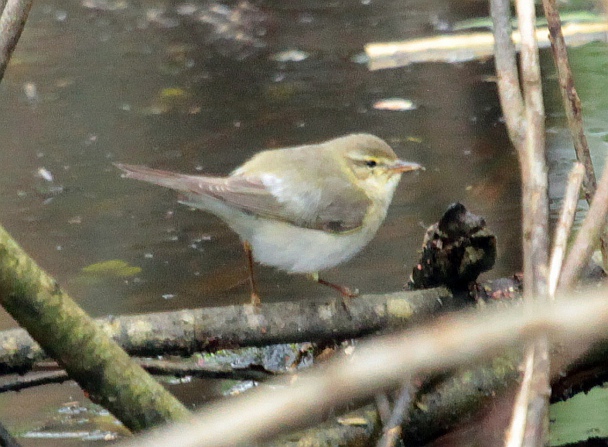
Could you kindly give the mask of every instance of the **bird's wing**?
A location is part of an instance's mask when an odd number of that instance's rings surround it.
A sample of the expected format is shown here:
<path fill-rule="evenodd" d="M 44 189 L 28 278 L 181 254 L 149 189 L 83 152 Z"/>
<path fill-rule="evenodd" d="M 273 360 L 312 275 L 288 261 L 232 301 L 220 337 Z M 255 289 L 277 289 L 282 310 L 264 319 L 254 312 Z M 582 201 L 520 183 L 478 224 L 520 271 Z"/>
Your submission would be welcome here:
<path fill-rule="evenodd" d="M 259 176 L 234 175 L 225 179 L 227 188 L 221 198 L 243 210 L 267 217 L 283 220 L 301 227 L 321 230 L 336 233 L 348 232 L 361 226 L 371 201 L 365 193 L 344 180 L 333 178 L 319 178 L 312 180 L 303 179 L 304 176 L 291 175 L 287 182 L 284 175 L 263 174 Z"/>
<path fill-rule="evenodd" d="M 196 205 L 198 195 L 209 196 L 222 201 L 245 212 L 280 220 L 302 227 L 338 233 L 354 230 L 362 225 L 370 200 L 365 193 L 344 180 L 329 177 L 308 181 L 301 172 L 288 172 L 289 181 L 285 181 L 285 175 L 269 174 L 254 175 L 238 174 L 226 177 L 191 176 L 139 166 L 115 164 L 125 172 L 125 177 L 141 180 L 167 187 L 181 192 L 188 197 L 188 203 Z"/>

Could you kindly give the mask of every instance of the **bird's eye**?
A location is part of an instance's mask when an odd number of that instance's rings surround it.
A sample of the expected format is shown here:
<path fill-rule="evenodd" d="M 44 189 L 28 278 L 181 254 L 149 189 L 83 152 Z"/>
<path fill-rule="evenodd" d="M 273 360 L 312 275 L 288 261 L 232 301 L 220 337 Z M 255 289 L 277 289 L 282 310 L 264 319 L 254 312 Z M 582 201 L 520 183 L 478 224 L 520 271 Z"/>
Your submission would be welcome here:
<path fill-rule="evenodd" d="M 366 166 L 372 168 L 376 167 L 377 166 L 377 162 L 374 160 L 370 160 L 366 161 Z"/>

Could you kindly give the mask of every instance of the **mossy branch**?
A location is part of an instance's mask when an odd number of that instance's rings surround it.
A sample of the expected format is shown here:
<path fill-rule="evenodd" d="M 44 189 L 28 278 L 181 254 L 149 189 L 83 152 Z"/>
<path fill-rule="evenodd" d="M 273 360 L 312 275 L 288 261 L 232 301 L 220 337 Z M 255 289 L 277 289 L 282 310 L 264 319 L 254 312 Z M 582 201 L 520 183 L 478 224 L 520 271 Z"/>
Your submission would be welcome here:
<path fill-rule="evenodd" d="M 4 229 L 0 226 L 0 303 L 21 326 L 25 328 L 47 353 L 56 360 L 89 395 L 91 399 L 109 410 L 130 429 L 137 431 L 162 423 L 186 418 L 189 414 L 185 407 L 140 367 L 60 288 L 58 284 L 35 263 L 10 236 Z"/>

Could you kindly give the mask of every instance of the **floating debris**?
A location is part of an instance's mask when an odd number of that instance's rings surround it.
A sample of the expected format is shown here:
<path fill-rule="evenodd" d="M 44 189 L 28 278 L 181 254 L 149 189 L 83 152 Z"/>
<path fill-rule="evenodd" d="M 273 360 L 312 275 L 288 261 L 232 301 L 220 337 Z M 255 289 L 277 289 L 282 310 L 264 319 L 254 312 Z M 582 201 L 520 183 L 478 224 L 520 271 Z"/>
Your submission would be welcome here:
<path fill-rule="evenodd" d="M 176 10 L 177 14 L 189 16 L 194 14 L 198 9 L 197 5 L 190 3 L 183 3 L 176 6 Z"/>
<path fill-rule="evenodd" d="M 149 8 L 146 12 L 146 20 L 151 23 L 153 23 L 164 28 L 173 28 L 179 26 L 180 22 L 177 18 L 168 16 L 166 10 L 163 8 Z"/>
<path fill-rule="evenodd" d="M 169 376 L 162 379 L 162 382 L 166 383 L 170 385 L 177 385 L 191 383 L 192 381 L 192 376 L 177 377 L 173 377 Z"/>
<path fill-rule="evenodd" d="M 397 111 L 406 111 L 415 110 L 417 107 L 413 101 L 407 99 L 401 98 L 390 98 L 377 101 L 373 104 L 373 108 L 378 110 Z"/>
<path fill-rule="evenodd" d="M 25 82 L 23 85 L 23 91 L 28 101 L 33 102 L 38 102 L 39 98 L 39 97 L 36 84 L 32 82 Z"/>
<path fill-rule="evenodd" d="M 104 11 L 115 11 L 127 9 L 129 5 L 127 1 L 119 0 L 83 0 L 81 4 L 86 8 L 99 10 Z"/>
<path fill-rule="evenodd" d="M 169 87 L 167 88 L 163 88 L 160 92 L 160 98 L 163 99 L 169 100 L 185 98 L 189 96 L 185 90 L 181 88 L 177 87 Z"/>
<path fill-rule="evenodd" d="M 257 386 L 257 382 L 249 380 L 245 381 L 239 382 L 226 391 L 221 394 L 228 396 L 233 396 L 241 394 L 244 392 Z"/>
<path fill-rule="evenodd" d="M 341 425 L 350 426 L 366 426 L 370 424 L 369 420 L 362 417 L 355 416 L 351 416 L 349 417 L 341 417 L 337 418 L 337 422 Z"/>
<path fill-rule="evenodd" d="M 55 20 L 59 21 L 57 22 L 62 22 L 66 20 L 68 16 L 67 11 L 63 10 L 59 10 L 55 11 Z"/>
<path fill-rule="evenodd" d="M 494 40 L 491 32 L 482 31 L 465 33 L 445 34 L 395 42 L 372 43 L 365 45 L 365 51 L 370 60 L 368 66 L 371 71 L 375 70 L 400 67 L 416 63 L 440 62 L 451 63 L 458 63 L 475 60 L 484 60 L 492 56 L 494 52 Z M 608 23 L 603 19 L 597 22 L 567 23 L 561 28 L 568 46 L 578 46 L 595 41 L 605 42 L 607 38 Z M 545 48 L 550 47 L 549 32 L 548 27 L 540 27 L 535 30 L 539 48 Z M 520 45 L 520 32 L 516 30 L 511 34 L 517 50 Z"/>
<path fill-rule="evenodd" d="M 126 277 L 133 276 L 140 273 L 142 269 L 139 267 L 130 265 L 126 262 L 122 260 L 109 260 L 89 265 L 83 268 L 81 272 L 88 274 L 99 276 L 105 276 Z"/>
<path fill-rule="evenodd" d="M 41 178 L 49 182 L 53 182 L 54 180 L 52 173 L 44 167 L 40 167 L 37 171 L 36 175 Z"/>
<path fill-rule="evenodd" d="M 270 59 L 279 62 L 300 62 L 308 58 L 310 54 L 304 51 L 298 50 L 287 50 L 282 52 L 276 53 L 270 57 Z"/>
<path fill-rule="evenodd" d="M 247 1 L 235 2 L 233 6 L 229 6 L 215 2 L 205 2 L 195 14 L 197 21 L 211 28 L 206 34 L 208 43 L 214 46 L 215 50 L 225 57 L 237 60 L 243 60 L 257 53 L 266 47 L 266 42 L 262 37 L 266 36 L 268 16 L 262 9 Z"/>

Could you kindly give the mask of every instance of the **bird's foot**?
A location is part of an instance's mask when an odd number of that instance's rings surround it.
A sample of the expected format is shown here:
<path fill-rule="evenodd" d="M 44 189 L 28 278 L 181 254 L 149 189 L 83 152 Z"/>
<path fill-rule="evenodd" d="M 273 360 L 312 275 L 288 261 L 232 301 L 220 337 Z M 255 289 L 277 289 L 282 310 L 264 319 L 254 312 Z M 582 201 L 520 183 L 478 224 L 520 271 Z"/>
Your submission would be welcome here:
<path fill-rule="evenodd" d="M 308 275 L 312 280 L 318 283 L 331 288 L 337 291 L 343 297 L 348 299 L 353 298 L 359 296 L 359 289 L 352 289 L 346 286 L 341 285 L 329 282 L 319 277 L 317 273 L 313 273 Z"/>

